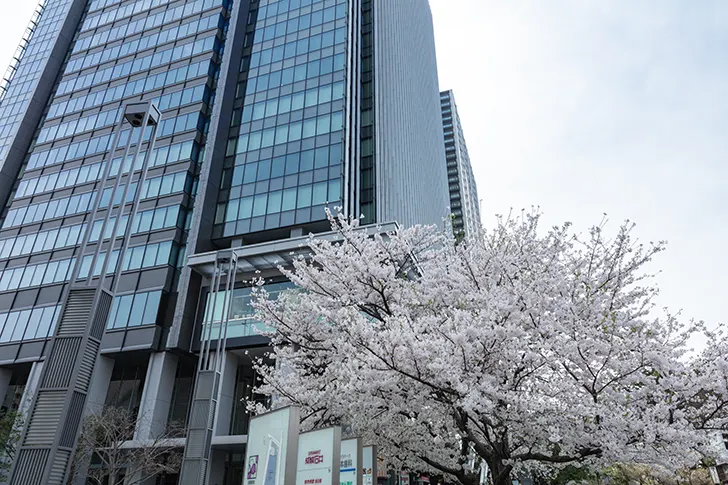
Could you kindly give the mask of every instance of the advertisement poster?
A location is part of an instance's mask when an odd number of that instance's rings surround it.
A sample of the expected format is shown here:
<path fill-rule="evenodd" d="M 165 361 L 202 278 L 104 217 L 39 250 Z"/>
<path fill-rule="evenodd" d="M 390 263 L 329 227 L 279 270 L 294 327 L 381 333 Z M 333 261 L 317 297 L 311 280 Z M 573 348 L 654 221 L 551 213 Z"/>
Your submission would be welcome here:
<path fill-rule="evenodd" d="M 298 446 L 298 454 L 295 485 L 339 485 L 341 449 L 341 427 L 333 427 L 300 434 Z"/>
<path fill-rule="evenodd" d="M 340 485 L 361 485 L 361 477 L 362 473 L 361 466 L 361 440 L 357 438 L 341 440 L 340 478 L 339 479 Z"/>
<path fill-rule="evenodd" d="M 245 472 L 243 485 L 293 485 L 295 478 L 295 459 L 297 455 L 299 412 L 297 407 L 287 407 L 268 413 L 253 417 L 250 424 L 245 464 Z"/>
<path fill-rule="evenodd" d="M 375 465 L 376 463 L 376 450 L 374 446 L 364 446 L 362 450 L 362 465 L 363 485 L 372 485 L 376 483 L 376 479 L 377 473 Z"/>

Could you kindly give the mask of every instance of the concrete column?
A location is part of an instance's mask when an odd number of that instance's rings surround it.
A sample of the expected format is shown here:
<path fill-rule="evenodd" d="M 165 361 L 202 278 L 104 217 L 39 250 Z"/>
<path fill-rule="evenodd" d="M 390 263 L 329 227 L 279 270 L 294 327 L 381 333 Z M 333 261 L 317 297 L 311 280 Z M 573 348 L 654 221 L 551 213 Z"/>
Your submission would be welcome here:
<path fill-rule="evenodd" d="M 221 383 L 220 395 L 217 407 L 217 411 L 215 431 L 215 435 L 220 436 L 225 436 L 230 434 L 230 427 L 234 402 L 235 385 L 238 363 L 238 356 L 226 350 L 225 355 L 225 361 Z M 216 482 L 211 481 L 210 484 L 212 485 Z"/>
<path fill-rule="evenodd" d="M 12 370 L 7 368 L 0 368 L 0 406 L 5 399 L 12 375 Z"/>
<path fill-rule="evenodd" d="M 213 450 L 210 462 L 210 472 L 209 485 L 224 485 L 225 471 L 225 461 L 227 452 L 222 450 Z"/>
<path fill-rule="evenodd" d="M 150 355 L 138 418 L 138 424 L 134 439 L 143 440 L 158 436 L 165 431 L 173 392 L 178 362 L 178 356 L 168 352 L 158 352 Z"/>
<path fill-rule="evenodd" d="M 104 408 L 108 392 L 110 382 L 115 363 L 114 359 L 105 356 L 99 355 L 95 365 L 86 402 L 85 415 L 94 414 L 100 414 Z"/>
<path fill-rule="evenodd" d="M 45 363 L 43 360 L 39 362 L 34 362 L 31 368 L 18 410 L 25 422 L 27 422 L 28 413 L 29 413 L 32 400 L 38 388 L 43 367 Z"/>
<path fill-rule="evenodd" d="M 13 373 L 11 369 L 5 368 L 0 368 L 0 405 L 3 403 L 7 393 Z M 12 462 L 12 460 L 2 456 L 3 465 L 10 465 Z M 0 480 L 0 485 L 5 485 L 8 483 L 4 480 Z"/>
<path fill-rule="evenodd" d="M 100 414 L 104 408 L 115 361 L 111 358 L 99 355 L 95 365 L 91 380 L 84 413 L 84 417 L 94 414 Z M 79 471 L 73 479 L 73 485 L 85 485 L 87 481 L 87 471 L 90 464 L 90 456 L 82 462 L 75 465 L 84 473 Z"/>

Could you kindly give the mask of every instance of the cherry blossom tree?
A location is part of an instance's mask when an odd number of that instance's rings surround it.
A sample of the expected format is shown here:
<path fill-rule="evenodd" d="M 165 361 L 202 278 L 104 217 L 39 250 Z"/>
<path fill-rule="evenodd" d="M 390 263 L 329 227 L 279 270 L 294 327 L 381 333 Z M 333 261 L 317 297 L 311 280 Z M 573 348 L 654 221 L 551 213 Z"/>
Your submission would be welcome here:
<path fill-rule="evenodd" d="M 269 326 L 274 365 L 257 364 L 265 382 L 260 391 L 277 397 L 275 405 L 298 404 L 307 428 L 342 422 L 367 441 L 378 445 L 381 453 L 393 466 L 444 474 L 466 485 L 478 484 L 480 462 L 488 465 L 494 485 L 504 485 L 520 473 L 543 473 L 571 465 L 597 468 L 616 463 L 658 464 L 673 471 L 692 465 L 711 452 L 709 434 L 728 426 L 728 344 L 721 327 L 710 335 L 710 346 L 699 355 L 689 351 L 688 340 L 697 332 L 707 332 L 701 322 L 682 323 L 678 316 L 657 311 L 653 302 L 658 290 L 645 266 L 665 247 L 664 243 L 638 244 L 633 237 L 633 224 L 625 223 L 609 237 L 605 221 L 584 235 L 574 234 L 569 224 L 544 230 L 539 227 L 540 214 L 533 212 L 517 217 L 498 218 L 495 228 L 460 243 L 433 227 L 416 227 L 374 236 L 343 217 L 331 218 L 337 240 L 309 239 L 311 254 L 280 270 L 299 287 L 270 300 L 261 288 L 255 305 L 260 318 Z"/>

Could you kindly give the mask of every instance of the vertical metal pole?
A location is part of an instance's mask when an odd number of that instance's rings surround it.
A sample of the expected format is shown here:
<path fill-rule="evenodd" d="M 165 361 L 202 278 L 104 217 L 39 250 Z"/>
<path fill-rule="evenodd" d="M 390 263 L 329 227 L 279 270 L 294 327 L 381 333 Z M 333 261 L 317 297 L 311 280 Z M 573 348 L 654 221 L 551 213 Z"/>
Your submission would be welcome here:
<path fill-rule="evenodd" d="M 216 258 L 211 279 L 210 292 L 207 302 L 207 310 L 203 318 L 201 334 L 201 348 L 194 390 L 194 396 L 190 412 L 190 420 L 187 426 L 186 442 L 179 482 L 182 485 L 208 485 L 210 477 L 210 463 L 212 455 L 212 438 L 215 434 L 215 430 L 225 368 L 225 354 L 229 322 L 232 309 L 232 298 L 237 272 L 237 255 L 232 249 L 227 252 L 221 251 Z M 217 335 L 213 336 L 212 327 L 216 320 L 215 315 L 220 291 L 223 291 L 220 325 Z M 212 339 L 216 339 L 215 356 L 212 355 Z M 226 279 L 223 284 L 223 275 Z"/>
<path fill-rule="evenodd" d="M 104 286 L 106 272 L 130 184 L 126 185 L 109 245 L 110 249 L 104 261 L 101 276 L 95 286 L 89 286 L 89 281 L 93 279 L 94 261 L 86 284 L 76 284 L 82 264 L 84 251 L 88 245 L 104 186 L 109 177 L 113 158 L 126 116 L 133 116 L 134 123 L 144 119 L 144 126 L 157 123 L 159 111 L 150 103 L 127 105 L 123 112 L 104 172 L 89 220 L 86 226 L 78 258 L 73 269 L 70 283 L 65 290 L 61 317 L 50 343 L 48 355 L 32 403 L 28 421 L 24 427 L 18 451 L 14 459 L 10 474 L 10 485 L 64 485 L 73 459 L 90 384 L 113 296 Z M 123 166 L 131 143 L 130 139 L 125 150 L 125 154 L 104 221 L 94 258 L 98 258 L 108 222 L 113 210 L 113 199 L 123 173 Z M 133 160 L 129 176 L 130 183 L 134 165 Z M 126 232 L 124 246 L 131 235 Z M 141 148 L 137 147 L 135 159 Z"/>

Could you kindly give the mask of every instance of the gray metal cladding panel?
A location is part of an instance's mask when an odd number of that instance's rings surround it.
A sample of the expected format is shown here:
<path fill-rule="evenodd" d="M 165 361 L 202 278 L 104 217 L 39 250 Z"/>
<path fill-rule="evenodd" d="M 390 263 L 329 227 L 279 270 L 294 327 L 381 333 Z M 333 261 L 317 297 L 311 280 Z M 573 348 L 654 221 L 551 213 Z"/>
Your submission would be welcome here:
<path fill-rule="evenodd" d="M 54 461 L 52 465 L 51 471 L 48 482 L 48 485 L 64 485 L 63 479 L 69 462 L 70 451 L 62 450 L 57 450 Z"/>
<path fill-rule="evenodd" d="M 212 415 L 212 408 L 211 401 L 206 399 L 201 399 L 197 400 L 194 400 L 191 407 L 189 428 L 198 429 L 207 429 L 210 423 L 210 419 Z"/>
<path fill-rule="evenodd" d="M 100 344 L 93 340 L 89 339 L 87 342 L 87 347 L 82 359 L 76 384 L 76 389 L 84 393 L 88 391 L 95 363 L 98 353 Z"/>
<path fill-rule="evenodd" d="M 72 397 L 70 406 L 60 439 L 59 445 L 65 447 L 72 447 L 75 441 L 76 435 L 79 429 L 84 410 L 85 400 L 85 395 L 75 391 Z"/>
<path fill-rule="evenodd" d="M 69 386 L 75 363 L 79 356 L 82 337 L 60 337 L 55 340 L 54 349 L 49 359 L 48 368 L 41 386 L 47 388 L 63 388 Z"/>
<path fill-rule="evenodd" d="M 208 430 L 204 429 L 190 429 L 188 432 L 187 441 L 185 449 L 185 456 L 189 458 L 203 458 L 205 451 L 205 447 L 207 440 Z"/>
<path fill-rule="evenodd" d="M 44 340 L 42 341 L 22 342 L 17 357 L 17 361 L 37 361 L 43 354 L 44 347 L 47 341 Z"/>
<path fill-rule="evenodd" d="M 180 485 L 199 485 L 199 484 L 207 465 L 205 461 L 200 459 L 201 460 L 189 461 L 186 460 L 183 464 L 183 471 Z"/>
<path fill-rule="evenodd" d="M 77 289 L 71 291 L 67 303 L 64 308 L 58 331 L 58 336 L 84 334 L 85 330 L 90 318 L 93 305 L 94 289 Z"/>
<path fill-rule="evenodd" d="M 17 358 L 20 346 L 19 342 L 14 344 L 0 346 L 0 365 L 7 364 L 14 364 Z"/>
<path fill-rule="evenodd" d="M 50 447 L 58 430 L 58 425 L 62 412 L 65 400 L 66 391 L 48 391 L 40 390 L 31 416 L 23 445 L 26 446 L 46 446 Z"/>
<path fill-rule="evenodd" d="M 99 300 L 93 320 L 90 335 L 94 338 L 101 339 L 103 334 L 106 323 L 108 319 L 109 313 L 113 299 L 110 293 L 104 292 L 103 290 L 99 296 Z"/>
<path fill-rule="evenodd" d="M 449 204 L 446 166 L 433 26 L 428 0 L 374 0 L 375 94 L 376 120 L 376 159 L 377 215 L 379 222 L 396 221 L 405 226 L 416 224 L 434 224 L 441 226 Z"/>
<path fill-rule="evenodd" d="M 150 326 L 135 328 L 130 328 L 124 332 L 124 338 L 122 350 L 136 350 L 153 349 L 157 347 L 162 328 L 156 325 L 154 326 Z"/>
<path fill-rule="evenodd" d="M 19 454 L 14 475 L 14 483 L 18 485 L 37 485 L 41 483 L 45 462 L 47 461 L 50 449 L 20 449 Z"/>
<path fill-rule="evenodd" d="M 216 393 L 216 373 L 213 371 L 199 371 L 197 375 L 197 383 L 195 391 L 195 399 L 206 399 L 212 396 Z"/>

